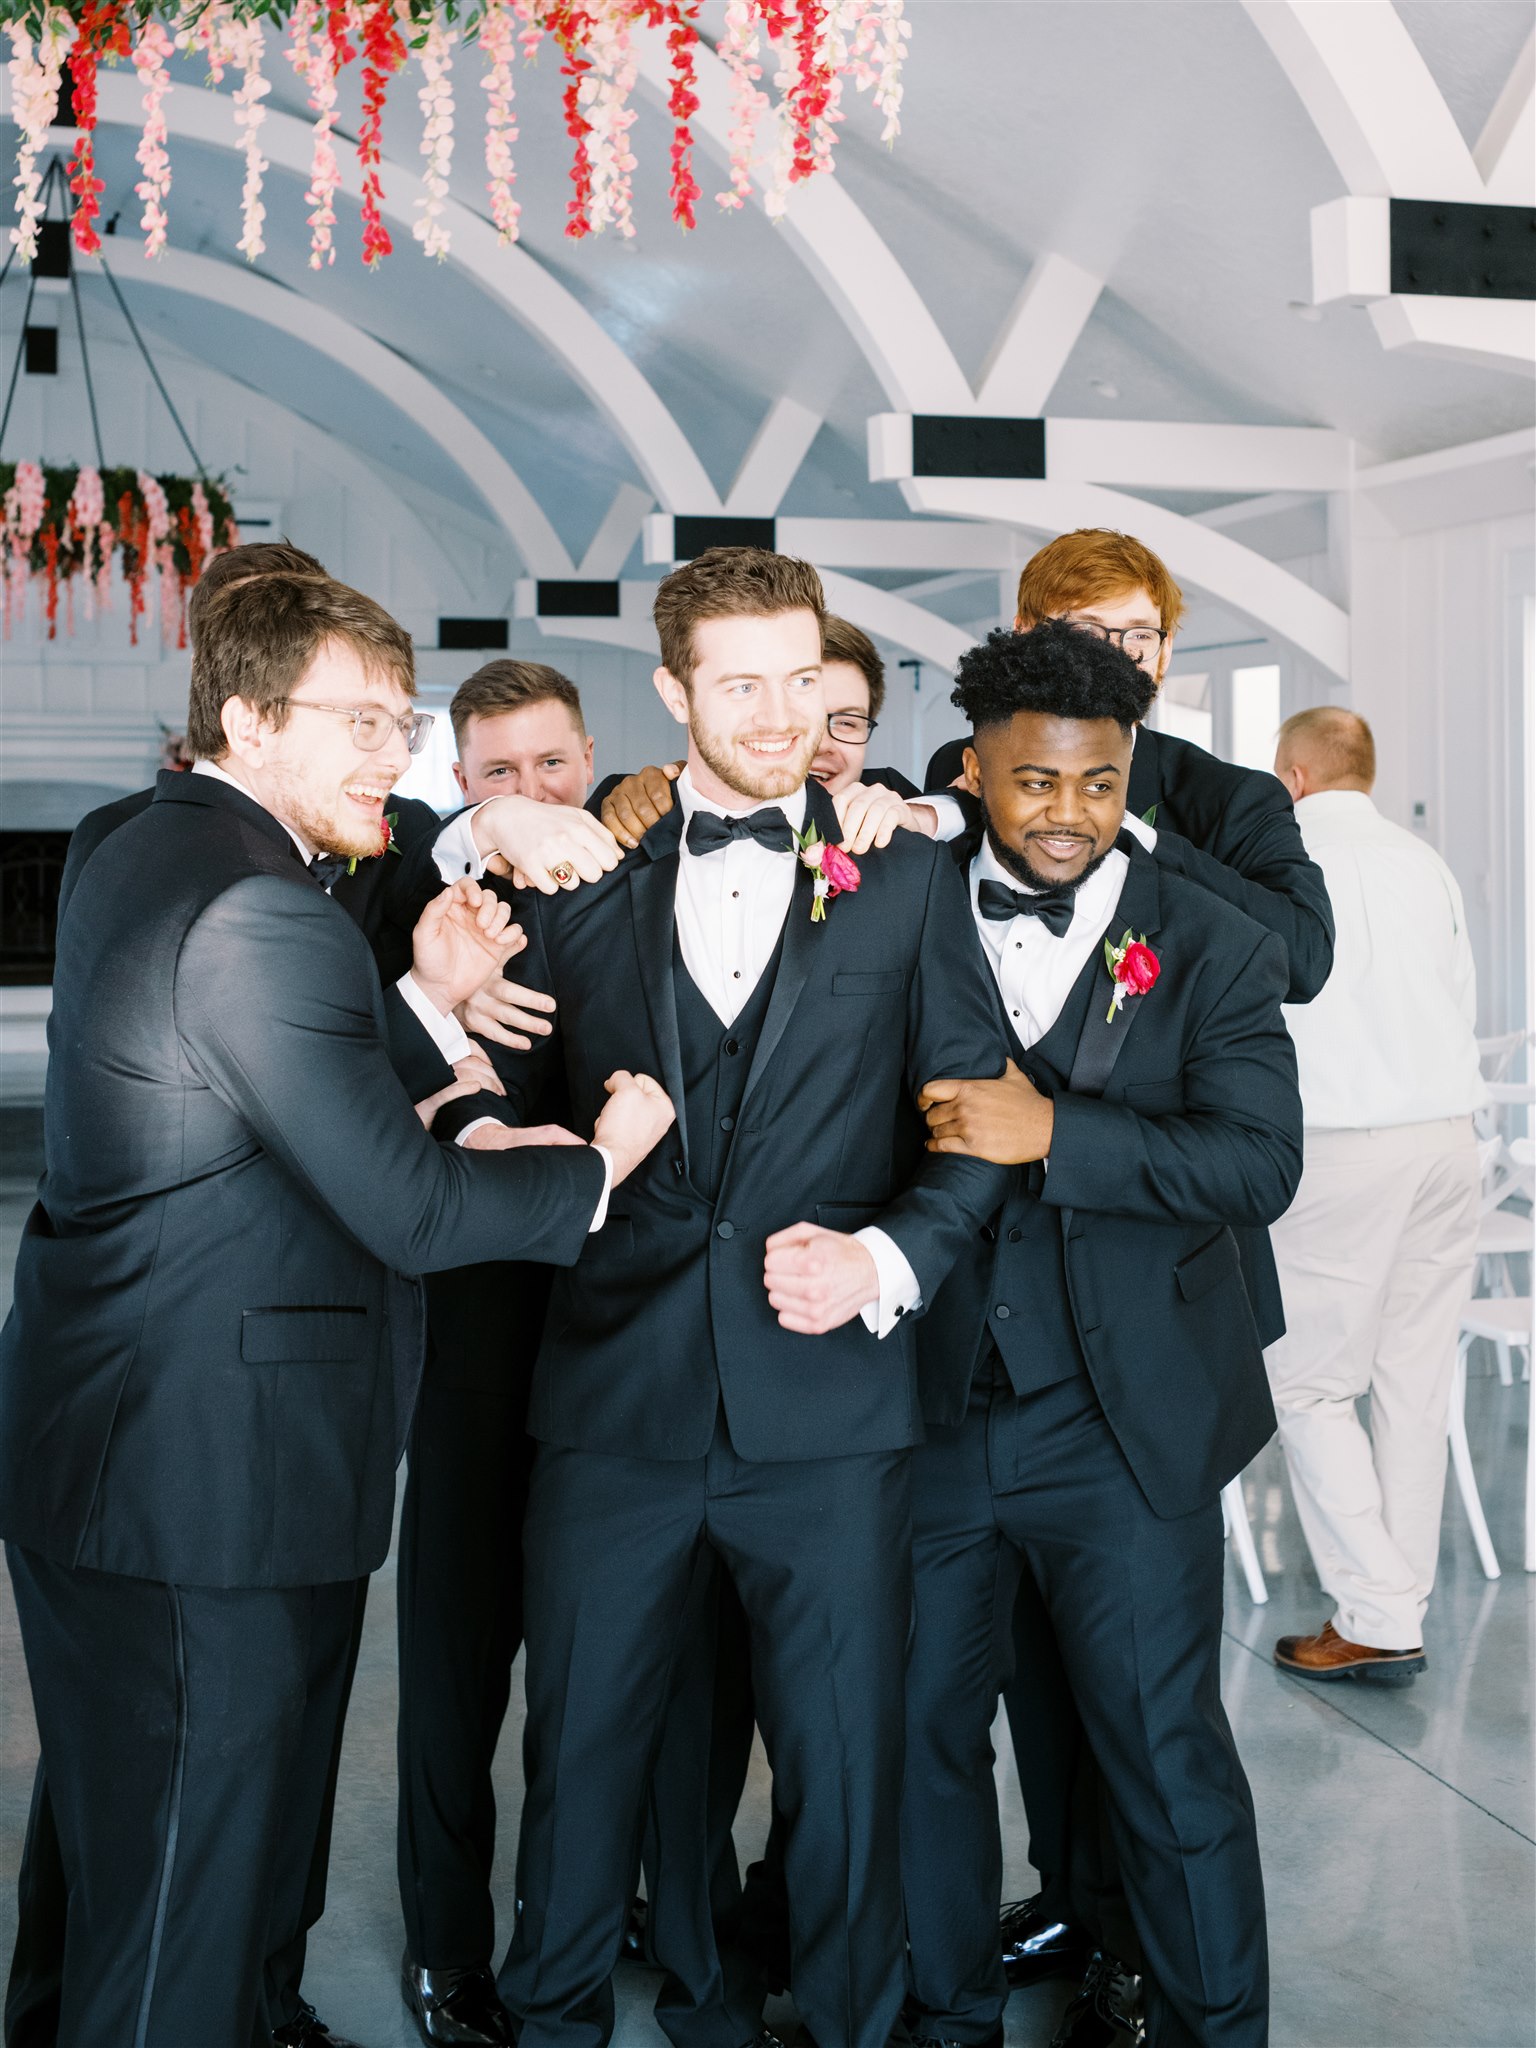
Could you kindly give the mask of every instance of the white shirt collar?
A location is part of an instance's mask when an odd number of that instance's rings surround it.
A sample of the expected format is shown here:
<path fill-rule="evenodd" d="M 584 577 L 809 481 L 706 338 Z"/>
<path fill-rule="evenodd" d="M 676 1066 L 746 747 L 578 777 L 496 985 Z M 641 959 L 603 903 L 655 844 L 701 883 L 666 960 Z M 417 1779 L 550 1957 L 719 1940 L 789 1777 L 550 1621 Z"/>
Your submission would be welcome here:
<path fill-rule="evenodd" d="M 201 758 L 193 764 L 191 773 L 215 779 L 234 789 L 254 803 L 261 804 L 252 791 L 212 760 Z M 312 852 L 292 829 L 279 819 L 306 866 L 310 865 L 314 857 Z"/>
<path fill-rule="evenodd" d="M 803 830 L 807 811 L 807 797 L 805 784 L 783 798 L 745 799 L 733 808 L 728 808 L 698 793 L 692 782 L 690 771 L 686 767 L 677 779 L 675 789 L 682 808 L 685 834 L 688 820 L 696 810 L 726 819 L 742 817 L 759 808 L 776 807 L 781 810 L 791 826 L 797 833 Z"/>
<path fill-rule="evenodd" d="M 1125 853 L 1114 847 L 1096 872 L 1076 892 L 1074 903 L 1074 928 L 1085 918 L 1101 927 L 1111 914 L 1119 898 L 1129 862 Z M 992 848 L 989 837 L 985 836 L 972 860 L 970 875 L 973 908 L 978 901 L 980 881 L 989 879 L 1026 894 L 1038 894 L 1043 892 L 1024 881 L 1000 862 Z"/>

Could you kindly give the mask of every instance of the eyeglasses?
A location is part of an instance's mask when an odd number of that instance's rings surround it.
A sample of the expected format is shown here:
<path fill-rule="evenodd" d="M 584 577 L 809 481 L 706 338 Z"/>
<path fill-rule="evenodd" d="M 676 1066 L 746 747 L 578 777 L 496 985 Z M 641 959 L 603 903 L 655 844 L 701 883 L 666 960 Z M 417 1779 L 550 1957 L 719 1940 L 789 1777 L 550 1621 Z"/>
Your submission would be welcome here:
<path fill-rule="evenodd" d="M 1069 618 L 1068 623 L 1120 649 L 1136 660 L 1148 657 L 1155 657 L 1168 635 L 1165 629 L 1140 626 L 1124 628 L 1111 628 L 1089 619 Z"/>
<path fill-rule="evenodd" d="M 351 719 L 353 743 L 358 750 L 371 753 L 383 749 L 391 730 L 397 730 L 405 740 L 409 753 L 414 756 L 421 752 L 435 721 L 433 714 L 409 713 L 396 718 L 373 706 L 348 707 L 325 704 L 291 697 L 275 701 L 300 709 L 312 709 Z"/>
<path fill-rule="evenodd" d="M 866 743 L 876 726 L 877 721 L 867 715 L 844 711 L 830 714 L 828 721 L 828 729 L 832 736 L 853 744 Z"/>

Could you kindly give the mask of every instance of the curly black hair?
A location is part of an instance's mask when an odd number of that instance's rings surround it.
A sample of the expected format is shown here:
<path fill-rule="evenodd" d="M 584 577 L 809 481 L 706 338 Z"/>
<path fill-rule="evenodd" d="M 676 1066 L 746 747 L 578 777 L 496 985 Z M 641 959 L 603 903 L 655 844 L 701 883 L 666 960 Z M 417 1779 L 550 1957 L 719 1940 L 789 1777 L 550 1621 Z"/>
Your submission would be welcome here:
<path fill-rule="evenodd" d="M 967 651 L 958 664 L 952 702 L 969 718 L 973 730 L 1006 722 L 1021 710 L 1080 720 L 1114 719 L 1127 733 L 1145 717 L 1155 694 L 1156 684 L 1127 654 L 1107 641 L 1064 620 L 1052 618 L 1025 632 L 996 628 L 984 642 Z"/>

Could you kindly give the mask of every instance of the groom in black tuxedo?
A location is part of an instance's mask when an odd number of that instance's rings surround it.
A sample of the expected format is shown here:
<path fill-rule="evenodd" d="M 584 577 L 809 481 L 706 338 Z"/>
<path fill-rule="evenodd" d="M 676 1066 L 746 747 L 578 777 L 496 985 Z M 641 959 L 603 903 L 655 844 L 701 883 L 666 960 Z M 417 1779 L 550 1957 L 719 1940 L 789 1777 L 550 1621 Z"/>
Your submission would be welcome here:
<path fill-rule="evenodd" d="M 189 735 L 198 765 L 161 778 L 151 805 L 112 835 L 112 857 L 87 861 L 59 934 L 45 1128 L 46 1172 L 18 1257 L 14 1308 L 0 1339 L 0 1515 L 28 1663 L 68 1916 L 56 2037 L 87 2048 L 266 2043 L 275 2024 L 262 1985 L 264 1964 L 293 1926 L 291 1890 L 311 1869 L 350 1671 L 360 1581 L 386 1554 L 398 1457 L 421 1370 L 420 1290 L 402 1276 L 510 1251 L 569 1263 L 601 1220 L 608 1192 L 671 1120 L 656 1084 L 620 1077 L 594 1146 L 564 1145 L 479 1160 L 431 1141 L 390 1065 L 380 985 L 366 943 L 311 873 L 315 857 L 367 855 L 416 728 L 410 638 L 371 601 L 320 578 L 271 578 L 227 594 L 206 624 L 194 657 Z M 418 958 L 439 1017 L 486 978 L 505 911 L 467 882 L 440 898 Z M 18 1958 L 28 1949 L 30 1896 L 24 1888 Z"/>
<path fill-rule="evenodd" d="M 1004 1044 L 952 861 L 915 833 L 865 857 L 858 885 L 830 895 L 796 847 L 840 836 L 833 805 L 806 778 L 823 726 L 820 580 L 806 565 L 751 548 L 709 551 L 662 583 L 655 610 L 664 663 L 656 684 L 689 740 L 676 806 L 617 870 L 587 890 L 533 904 L 525 972 L 559 999 L 558 1034 L 526 1059 L 528 1089 L 559 1059 L 579 1120 L 611 1059 L 653 1066 L 682 1108 L 675 1137 L 615 1204 L 605 1236 L 553 1290 L 528 1421 L 538 1445 L 525 1532 L 527 1722 L 518 1922 L 499 1983 L 524 2048 L 602 2048 L 614 2024 L 611 1982 L 638 1857 L 642 1807 L 698 1564 L 711 1553 L 730 1576 L 748 1617 L 760 1719 L 787 1822 L 795 2001 L 821 2048 L 884 2048 L 902 2002 L 904 1971 L 897 1828 L 902 1745 L 902 1674 L 910 1609 L 908 1467 L 919 1433 L 913 1317 L 1001 1197 L 1007 1174 L 980 1161 L 924 1155 L 916 1094 L 935 1075 L 1001 1071 Z M 695 2048 L 744 2048 L 759 2024 L 716 1977 L 689 2014 L 663 2011 L 663 2025 Z"/>
<path fill-rule="evenodd" d="M 1251 1802 L 1219 1698 L 1223 1547 L 1220 1489 L 1268 1440 L 1275 1422 L 1232 1225 L 1264 1226 L 1288 1206 L 1301 1169 L 1301 1115 L 1293 1051 L 1280 1013 L 1288 972 L 1281 942 L 1247 917 L 1156 862 L 1122 828 L 1133 735 L 1151 688 L 1124 653 L 1061 622 L 992 637 L 961 660 L 954 699 L 973 722 L 965 769 L 985 827 L 956 847 L 970 886 L 973 952 L 992 970 L 1014 1044 L 1003 1080 L 935 1082 L 923 1096 L 935 1148 L 1015 1166 L 1008 1198 L 975 1238 L 918 1327 L 928 1442 L 914 1455 L 915 1607 L 902 1856 L 917 2038 L 996 2048 L 1008 1989 L 996 1933 L 1002 1855 L 989 1731 L 1013 1652 L 1006 1620 L 1021 1577 L 1046 1620 L 1101 1775 L 1145 1972 L 1149 2042 L 1259 2047 L 1268 2037 L 1263 1892 Z"/>

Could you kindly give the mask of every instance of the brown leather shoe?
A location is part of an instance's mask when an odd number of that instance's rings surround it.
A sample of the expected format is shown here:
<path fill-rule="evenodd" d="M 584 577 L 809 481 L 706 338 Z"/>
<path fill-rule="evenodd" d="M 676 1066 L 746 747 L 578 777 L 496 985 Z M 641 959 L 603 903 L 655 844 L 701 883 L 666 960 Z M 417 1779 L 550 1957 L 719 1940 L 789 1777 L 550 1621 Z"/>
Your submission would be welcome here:
<path fill-rule="evenodd" d="M 1367 1682 L 1400 1686 L 1411 1684 L 1415 1676 L 1425 1670 L 1427 1662 L 1422 1647 L 1404 1650 L 1383 1650 L 1350 1642 L 1338 1635 L 1330 1621 L 1314 1636 L 1284 1636 L 1277 1641 L 1273 1659 L 1280 1668 L 1308 1678 L 1325 1681 L 1352 1678 Z"/>

